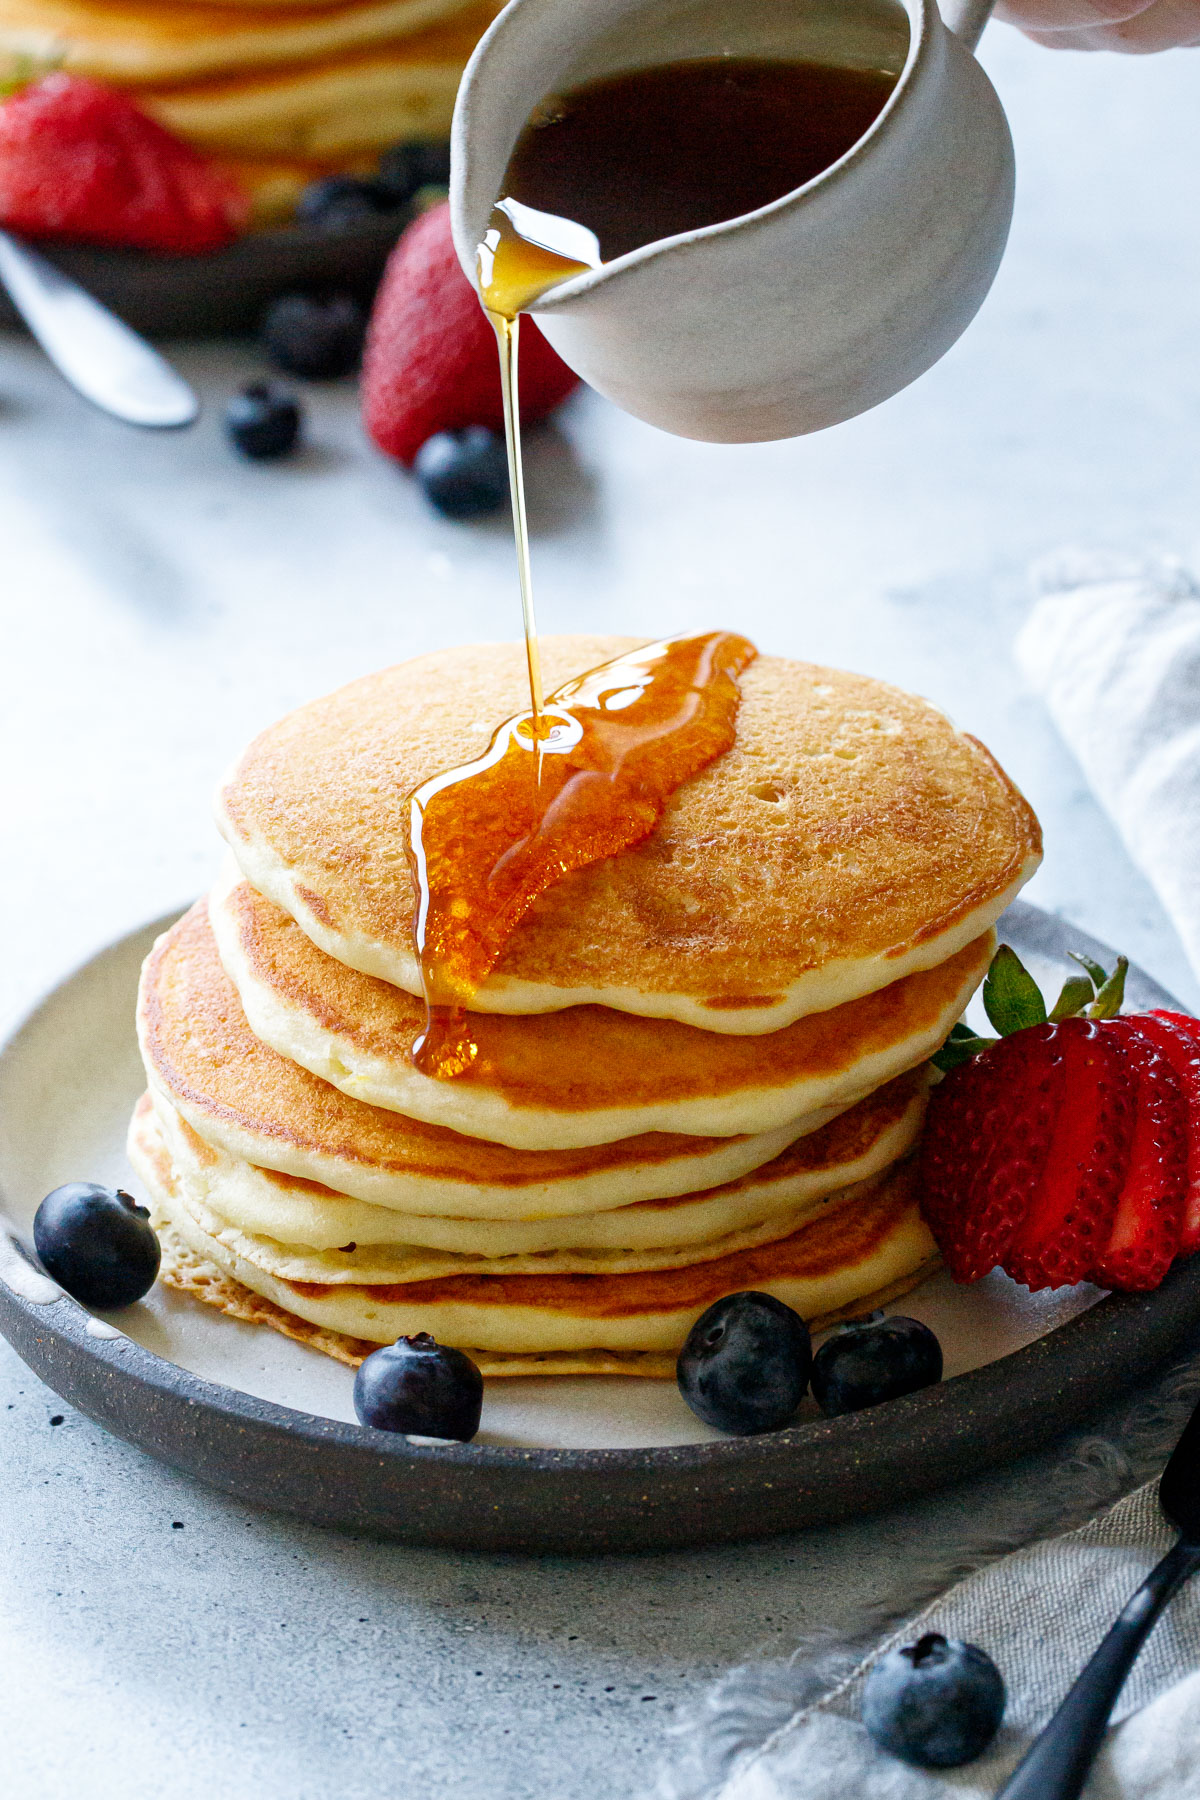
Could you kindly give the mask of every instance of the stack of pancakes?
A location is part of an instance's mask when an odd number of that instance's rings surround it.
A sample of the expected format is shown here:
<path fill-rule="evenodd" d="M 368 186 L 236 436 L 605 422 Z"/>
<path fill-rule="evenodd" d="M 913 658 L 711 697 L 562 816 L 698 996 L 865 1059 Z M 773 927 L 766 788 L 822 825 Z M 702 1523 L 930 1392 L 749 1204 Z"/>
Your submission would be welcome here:
<path fill-rule="evenodd" d="M 337 169 L 369 168 L 384 147 L 405 139 L 446 139 L 461 73 L 478 39 L 499 9 L 500 0 L 269 0 L 0 0 L 0 73 L 17 78 L 31 67 L 55 66 L 122 88 L 180 137 L 237 168 L 263 216 L 282 211 L 313 176 Z"/>
<path fill-rule="evenodd" d="M 282 720 L 253 743 L 221 790 L 218 815 L 235 858 L 215 890 L 157 943 L 144 970 L 138 1025 L 150 1088 L 133 1118 L 130 1153 L 151 1194 L 169 1282 L 354 1362 L 380 1343 L 423 1330 L 473 1353 L 486 1374 L 619 1369 L 667 1374 L 693 1321 L 720 1295 L 748 1287 L 773 1292 L 817 1324 L 907 1291 L 932 1264 L 936 1250 L 919 1215 L 913 1161 L 932 1055 L 984 975 L 994 947 L 993 922 L 1039 862 L 1039 829 L 1027 804 L 984 749 L 924 702 L 864 677 L 762 656 L 743 674 L 735 746 L 676 792 L 653 834 L 634 849 L 571 875 L 535 902 L 474 1005 L 475 1060 L 455 1079 L 430 1079 L 411 1060 L 425 1018 L 413 948 L 408 795 L 421 783 L 482 753 L 498 723 L 527 705 L 522 648 L 495 644 L 444 651 L 366 678 Z M 571 637 L 543 643 L 548 688 L 634 647 L 635 640 Z"/>

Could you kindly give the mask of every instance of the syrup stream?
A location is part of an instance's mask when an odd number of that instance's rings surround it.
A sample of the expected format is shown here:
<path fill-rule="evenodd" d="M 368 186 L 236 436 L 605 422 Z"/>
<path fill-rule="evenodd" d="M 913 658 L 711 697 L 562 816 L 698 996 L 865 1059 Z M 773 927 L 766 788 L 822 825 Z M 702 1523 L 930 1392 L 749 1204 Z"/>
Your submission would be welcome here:
<path fill-rule="evenodd" d="M 540 781 L 544 703 L 533 596 L 520 429 L 518 360 L 520 312 L 542 293 L 575 275 L 600 264 L 599 247 L 593 233 L 569 221 L 537 212 L 505 197 L 494 206 L 485 235 L 477 250 L 477 267 L 482 305 L 497 335 L 507 455 L 535 744 L 540 752 L 535 760 L 535 778 Z"/>
<path fill-rule="evenodd" d="M 508 467 L 534 735 L 538 750 L 535 766 L 536 778 L 540 781 L 544 702 L 533 595 L 523 473 L 522 446 L 517 402 L 518 380 L 519 314 L 511 318 L 485 307 L 497 336 L 499 354 Z"/>
<path fill-rule="evenodd" d="M 633 846 L 651 834 L 674 790 L 732 745 L 739 698 L 737 677 L 757 652 L 738 634 L 716 632 L 663 641 L 572 679 L 547 699 L 543 692 L 533 599 L 518 399 L 519 314 L 542 292 L 601 264 L 599 242 L 589 229 L 503 197 L 493 210 L 477 259 L 481 301 L 496 333 L 531 709 L 502 723 L 482 758 L 434 777 L 410 796 L 409 860 L 418 896 L 413 932 L 426 1004 L 426 1029 L 412 1048 L 414 1064 L 439 1080 L 463 1076 L 479 1055 L 470 1020 L 469 1003 L 498 962 L 509 938 L 539 895 L 574 871 Z"/>

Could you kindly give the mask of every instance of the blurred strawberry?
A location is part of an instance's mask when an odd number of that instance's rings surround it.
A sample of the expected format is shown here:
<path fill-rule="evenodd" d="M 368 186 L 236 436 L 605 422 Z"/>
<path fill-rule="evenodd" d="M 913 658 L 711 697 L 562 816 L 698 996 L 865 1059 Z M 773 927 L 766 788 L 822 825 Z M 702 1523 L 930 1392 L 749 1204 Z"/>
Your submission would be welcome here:
<path fill-rule="evenodd" d="M 426 212 L 405 231 L 391 257 L 376 300 L 364 357 L 364 421 L 369 435 L 382 450 L 409 466 L 426 440 L 439 433 L 480 425 L 499 431 L 503 424 L 498 352 L 495 334 L 482 309 L 478 294 L 461 270 L 452 240 L 448 204 Z M 558 406 L 579 380 L 551 348 L 530 317 L 521 322 L 519 358 L 520 413 L 523 422 L 533 421 Z"/>
<path fill-rule="evenodd" d="M 235 180 L 140 111 L 125 95 L 81 77 L 56 72 L 19 90 L 0 105 L 0 223 L 26 235 L 146 249 L 182 255 L 212 251 L 231 241 L 246 225 L 250 204 Z"/>

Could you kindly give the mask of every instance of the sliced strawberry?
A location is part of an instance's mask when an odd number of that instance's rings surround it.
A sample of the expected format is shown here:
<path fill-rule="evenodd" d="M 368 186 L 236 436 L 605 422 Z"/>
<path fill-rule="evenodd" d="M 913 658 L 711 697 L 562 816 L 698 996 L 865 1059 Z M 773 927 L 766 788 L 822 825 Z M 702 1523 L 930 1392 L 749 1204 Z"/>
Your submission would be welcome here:
<path fill-rule="evenodd" d="M 1159 1285 L 1178 1252 L 1187 1178 L 1187 1113 L 1182 1088 L 1169 1062 L 1140 1031 L 1137 1019 L 1115 1019 L 1105 1027 L 1107 1035 L 1118 1040 L 1134 1078 L 1135 1110 L 1129 1162 L 1107 1245 L 1089 1277 L 1101 1286 L 1123 1290 L 1149 1290 Z"/>
<path fill-rule="evenodd" d="M 1119 1037 L 1102 1023 L 1073 1017 L 1053 1027 L 1055 1045 L 1062 1057 L 1062 1097 L 1047 1154 L 1023 1224 L 1015 1231 L 1002 1265 L 1015 1280 L 1035 1289 L 1073 1284 L 1086 1278 L 1109 1243 L 1130 1160 L 1135 1112 L 1135 1083 Z"/>
<path fill-rule="evenodd" d="M 142 248 L 178 254 L 204 253 L 230 242 L 246 225 L 250 203 L 235 179 L 145 114 L 123 94 L 84 77 L 57 72 L 20 90 L 0 105 L 0 222 L 31 236 Z"/>
<path fill-rule="evenodd" d="M 1043 1025 L 1003 1038 L 948 1075 L 932 1092 L 922 1145 L 922 1211 L 956 1282 L 976 1281 L 1004 1260 L 1014 1234 L 1023 1223 L 1049 1147 L 1054 1121 L 1061 1103 L 1063 1061 L 1054 1026 Z"/>
<path fill-rule="evenodd" d="M 1186 1191 L 1180 1234 L 1179 1255 L 1190 1255 L 1200 1248 L 1200 1021 L 1190 1016 L 1166 1011 L 1135 1015 L 1130 1021 L 1142 1036 L 1150 1041 L 1170 1065 L 1181 1087 L 1186 1112 L 1188 1141 Z"/>

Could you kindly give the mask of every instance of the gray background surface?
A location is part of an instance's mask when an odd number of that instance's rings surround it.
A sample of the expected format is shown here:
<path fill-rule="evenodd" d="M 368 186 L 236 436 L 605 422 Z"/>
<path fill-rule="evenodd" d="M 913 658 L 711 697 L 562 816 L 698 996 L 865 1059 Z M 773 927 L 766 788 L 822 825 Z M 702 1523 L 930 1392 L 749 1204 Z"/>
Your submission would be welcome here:
<path fill-rule="evenodd" d="M 966 337 L 929 377 L 876 413 L 814 440 L 728 450 L 674 441 L 583 397 L 529 445 L 542 628 L 664 632 L 707 623 L 738 625 L 766 648 L 866 669 L 928 694 L 989 743 L 1030 795 L 1047 828 L 1047 863 L 1028 894 L 1127 950 L 1193 1006 L 1200 994 L 1170 928 L 1012 665 L 1010 641 L 1026 606 L 1028 561 L 1065 543 L 1196 555 L 1200 414 L 1196 297 L 1200 290 L 1200 57 L 1055 57 L 994 26 L 982 53 L 1009 111 L 1019 160 L 1018 206 L 1011 247 L 992 296 Z M 905 1513 L 764 1547 L 588 1564 L 436 1554 L 337 1538 L 251 1512 L 190 1486 L 66 1410 L 0 1345 L 0 1751 L 9 1800 L 224 1796 L 579 1800 L 649 1791 L 674 1709 L 734 1663 L 788 1650 L 801 1631 L 846 1628 L 936 1545 L 961 1540 L 978 1546 L 1046 1487 L 1046 1463 L 1032 1464 Z M 311 391 L 311 449 L 293 465 L 254 470 L 234 463 L 219 437 L 220 399 L 260 364 L 250 348 L 187 348 L 178 358 L 210 402 L 199 428 L 182 437 L 139 436 L 93 414 L 66 392 L 27 343 L 0 342 L 0 523 L 5 647 L 0 675 L 5 851 L 0 896 L 0 1022 L 6 1027 L 62 971 L 132 924 L 192 898 L 217 865 L 207 801 L 217 773 L 253 731 L 289 707 L 364 670 L 449 641 L 514 634 L 517 602 L 506 526 L 460 529 L 430 516 L 413 487 L 362 444 L 350 385 Z"/>

